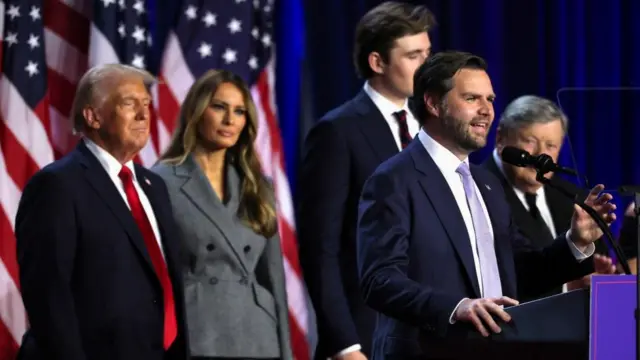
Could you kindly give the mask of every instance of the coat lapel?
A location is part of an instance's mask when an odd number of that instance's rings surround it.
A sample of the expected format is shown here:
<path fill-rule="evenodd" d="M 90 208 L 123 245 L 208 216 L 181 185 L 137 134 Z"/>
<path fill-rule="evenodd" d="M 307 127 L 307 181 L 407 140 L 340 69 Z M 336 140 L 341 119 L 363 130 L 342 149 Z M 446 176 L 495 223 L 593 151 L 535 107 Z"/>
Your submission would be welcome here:
<path fill-rule="evenodd" d="M 358 126 L 373 151 L 377 155 L 381 162 L 400 152 L 387 122 L 382 114 L 364 90 L 361 90 L 354 100 L 355 107 L 362 120 Z"/>
<path fill-rule="evenodd" d="M 194 205 L 219 231 L 240 265 L 247 271 L 248 270 L 243 258 L 240 241 L 232 241 L 232 239 L 238 239 L 237 224 L 233 215 L 237 209 L 237 200 L 239 184 L 239 178 L 233 169 L 229 166 L 227 177 L 228 189 L 231 193 L 232 201 L 229 202 L 229 208 L 225 207 L 219 199 L 209 183 L 209 181 L 190 155 L 183 164 L 175 166 L 175 170 L 176 176 L 184 177 L 185 181 L 181 188 L 181 190 L 185 195 Z"/>
<path fill-rule="evenodd" d="M 133 217 L 130 210 L 125 203 L 112 180 L 99 162 L 86 146 L 81 141 L 76 148 L 80 154 L 80 161 L 85 170 L 84 174 L 88 182 L 107 205 L 126 231 L 131 242 L 151 271 L 155 272 L 143 238 L 138 226 Z"/>
<path fill-rule="evenodd" d="M 420 141 L 413 141 L 407 149 L 411 152 L 417 172 L 422 173 L 419 177 L 419 183 L 429 199 L 434 209 L 457 253 L 460 258 L 468 278 L 471 283 L 476 297 L 480 297 L 480 290 L 475 269 L 475 264 L 471 247 L 471 243 L 460 211 L 457 205 L 453 194 L 446 180 L 437 166 Z"/>

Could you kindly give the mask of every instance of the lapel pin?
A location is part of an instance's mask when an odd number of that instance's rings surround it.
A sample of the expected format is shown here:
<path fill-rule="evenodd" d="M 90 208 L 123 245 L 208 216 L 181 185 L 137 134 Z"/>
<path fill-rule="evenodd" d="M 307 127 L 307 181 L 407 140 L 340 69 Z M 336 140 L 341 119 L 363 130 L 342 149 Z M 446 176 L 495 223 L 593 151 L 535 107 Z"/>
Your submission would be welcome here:
<path fill-rule="evenodd" d="M 486 188 L 489 190 L 491 190 L 491 187 L 489 185 L 485 184 Z"/>
<path fill-rule="evenodd" d="M 145 177 L 145 181 L 147 184 L 147 185 L 151 186 L 151 183 L 149 179 Z"/>

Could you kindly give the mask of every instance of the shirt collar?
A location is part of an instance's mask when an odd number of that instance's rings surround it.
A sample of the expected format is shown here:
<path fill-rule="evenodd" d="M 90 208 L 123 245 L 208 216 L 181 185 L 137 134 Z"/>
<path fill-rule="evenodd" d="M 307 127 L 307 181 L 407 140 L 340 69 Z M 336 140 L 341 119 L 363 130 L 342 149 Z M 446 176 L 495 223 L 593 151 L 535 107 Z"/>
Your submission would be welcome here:
<path fill-rule="evenodd" d="M 468 157 L 462 161 L 454 154 L 427 134 L 423 127 L 418 134 L 418 138 L 434 161 L 439 169 L 444 173 L 456 173 L 459 166 L 464 162 L 469 166 L 469 161 Z"/>
<path fill-rule="evenodd" d="M 91 152 L 98 160 L 110 177 L 114 178 L 118 178 L 121 170 L 123 166 L 114 156 L 91 140 L 85 137 L 82 139 L 87 147 Z M 136 180 L 136 173 L 132 159 L 123 165 L 130 169 L 133 175 L 132 177 L 135 182 Z"/>
<path fill-rule="evenodd" d="M 379 110 L 384 116 L 389 116 L 396 112 L 403 110 L 410 114 L 408 103 L 408 99 L 406 99 L 402 107 L 398 107 L 395 103 L 386 98 L 372 87 L 370 85 L 368 81 L 364 85 L 364 90 Z"/>

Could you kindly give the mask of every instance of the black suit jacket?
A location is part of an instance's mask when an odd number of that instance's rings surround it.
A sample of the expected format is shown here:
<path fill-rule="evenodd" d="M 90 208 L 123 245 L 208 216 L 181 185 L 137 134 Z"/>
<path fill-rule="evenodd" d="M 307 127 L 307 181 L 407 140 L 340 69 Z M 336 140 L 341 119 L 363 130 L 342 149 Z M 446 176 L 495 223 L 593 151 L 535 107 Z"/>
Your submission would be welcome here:
<path fill-rule="evenodd" d="M 513 219 L 519 230 L 526 238 L 530 239 L 530 244 L 537 248 L 543 248 L 550 245 L 554 240 L 549 233 L 540 228 L 517 196 L 512 186 L 505 177 L 503 173 L 498 167 L 492 154 L 483 162 L 482 166 L 494 174 L 500 181 L 505 193 L 506 199 L 511 209 Z M 545 197 L 550 210 L 556 234 L 561 234 L 567 231 L 571 226 L 571 221 L 574 211 L 573 202 L 560 192 L 551 187 L 544 185 Z M 527 288 L 523 286 L 518 290 L 518 298 L 521 302 L 533 300 L 537 298 L 548 296 L 561 293 L 562 287 L 557 287 L 546 293 L 542 294 L 534 294 Z M 593 267 L 592 262 L 588 261 L 581 264 L 586 272 Z"/>
<path fill-rule="evenodd" d="M 16 219 L 17 250 L 22 294 L 31 327 L 24 336 L 19 359 L 89 360 L 140 359 L 156 360 L 188 358 L 182 279 L 179 264 L 179 241 L 165 184 L 156 174 L 136 165 L 136 176 L 152 206 L 160 229 L 163 246 L 174 291 L 178 325 L 178 337 L 167 355 L 163 348 L 163 301 L 161 285 L 155 273 L 142 236 L 132 215 L 106 171 L 82 141 L 68 156 L 45 167 L 30 179 L 21 198 Z"/>
<path fill-rule="evenodd" d="M 458 302 L 466 297 L 477 298 L 481 296 L 469 236 L 462 216 L 450 187 L 442 173 L 424 147 L 419 141 L 414 141 L 403 151 L 382 164 L 365 184 L 359 206 L 359 216 L 357 232 L 357 250 L 361 289 L 367 303 L 384 315 L 379 316 L 374 337 L 372 360 L 381 360 L 389 358 L 408 359 L 430 352 L 428 343 L 465 336 L 468 326 L 450 325 L 449 319 Z M 542 293 L 569 280 L 586 274 L 573 255 L 563 233 L 549 246 L 535 249 L 517 228 L 499 180 L 485 169 L 472 164 L 471 172 L 488 211 L 494 236 L 494 244 L 503 294 L 515 298 L 517 288 L 523 285 L 538 293 Z"/>
<path fill-rule="evenodd" d="M 362 90 L 356 97 L 325 115 L 310 131 L 305 142 L 299 180 L 299 204 L 297 215 L 300 249 L 300 256 L 305 278 L 317 317 L 319 341 L 315 357 L 323 359 L 357 343 L 361 344 L 365 353 L 369 352 L 371 337 L 375 323 L 375 313 L 364 304 L 358 285 L 356 262 L 356 235 L 357 205 L 364 182 L 380 163 L 398 153 L 398 148 L 386 120 L 366 93 Z"/>

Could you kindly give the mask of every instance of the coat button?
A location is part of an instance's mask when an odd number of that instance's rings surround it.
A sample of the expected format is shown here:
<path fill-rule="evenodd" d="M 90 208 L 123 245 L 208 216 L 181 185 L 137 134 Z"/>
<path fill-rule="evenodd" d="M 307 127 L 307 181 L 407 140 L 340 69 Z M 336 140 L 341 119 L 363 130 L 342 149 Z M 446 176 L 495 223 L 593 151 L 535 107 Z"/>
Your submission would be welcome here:
<path fill-rule="evenodd" d="M 246 276 L 243 276 L 240 280 L 239 282 L 244 285 L 247 285 L 248 284 L 248 280 Z"/>
<path fill-rule="evenodd" d="M 251 250 L 251 246 L 247 245 L 246 245 L 243 250 L 244 250 L 245 253 L 247 253 Z"/>
<path fill-rule="evenodd" d="M 214 245 L 210 243 L 210 245 L 209 243 L 206 247 L 206 248 L 208 251 L 212 251 L 216 248 L 215 247 Z"/>
<path fill-rule="evenodd" d="M 218 278 L 216 277 L 211 277 L 209 281 L 210 283 L 210 284 L 214 285 L 218 283 Z"/>

